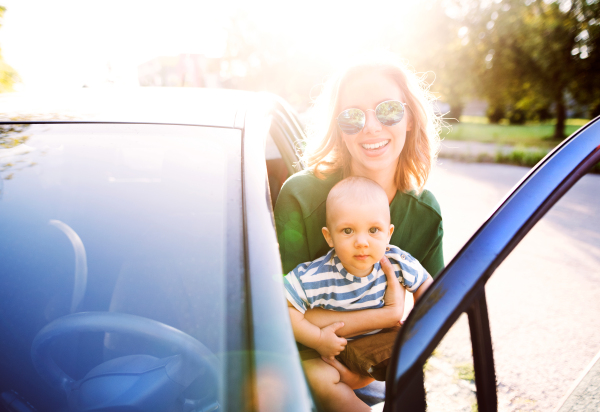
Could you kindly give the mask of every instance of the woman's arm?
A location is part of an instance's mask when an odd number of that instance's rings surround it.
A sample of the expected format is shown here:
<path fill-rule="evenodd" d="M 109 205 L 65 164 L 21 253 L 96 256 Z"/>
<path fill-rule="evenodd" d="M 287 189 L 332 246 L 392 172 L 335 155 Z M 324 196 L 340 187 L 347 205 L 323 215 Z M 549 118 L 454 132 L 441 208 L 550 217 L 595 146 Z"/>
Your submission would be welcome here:
<path fill-rule="evenodd" d="M 369 309 L 347 312 L 343 312 L 320 309 L 313 309 L 307 310 L 304 316 L 309 322 L 321 328 L 328 326 L 336 322 L 343 322 L 344 326 L 337 330 L 337 335 L 347 338 L 377 329 L 389 328 L 398 325 L 403 316 L 404 310 L 404 305 L 405 291 L 400 285 L 394 273 L 394 271 L 388 259 L 385 256 L 381 261 L 381 265 L 387 279 L 387 287 L 384 299 L 384 307 L 377 309 Z"/>
<path fill-rule="evenodd" d="M 444 222 L 440 221 L 437 227 L 436 231 L 435 238 L 430 249 L 425 256 L 420 262 L 422 266 L 433 276 L 434 280 L 437 276 L 445 266 L 443 254 L 443 223 Z"/>
<path fill-rule="evenodd" d="M 276 229 L 284 275 L 295 268 L 298 264 L 312 260 L 309 251 L 305 225 L 303 220 L 301 207 L 297 199 L 291 195 L 285 185 L 278 197 L 275 209 L 275 217 Z"/>

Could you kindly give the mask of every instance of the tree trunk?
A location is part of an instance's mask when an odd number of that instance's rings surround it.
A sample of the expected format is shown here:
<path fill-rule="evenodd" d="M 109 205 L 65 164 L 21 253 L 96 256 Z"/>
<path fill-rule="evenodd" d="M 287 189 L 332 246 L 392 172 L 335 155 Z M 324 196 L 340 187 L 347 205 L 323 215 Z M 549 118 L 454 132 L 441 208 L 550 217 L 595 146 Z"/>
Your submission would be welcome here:
<path fill-rule="evenodd" d="M 454 102 L 456 103 L 450 103 L 450 113 L 445 116 L 447 121 L 453 123 L 460 121 L 460 117 L 464 108 L 464 104 L 462 103 Z"/>
<path fill-rule="evenodd" d="M 563 140 L 565 137 L 566 110 L 562 90 L 557 96 L 555 100 L 556 108 L 555 106 L 556 114 L 556 122 L 554 134 L 555 139 Z"/>

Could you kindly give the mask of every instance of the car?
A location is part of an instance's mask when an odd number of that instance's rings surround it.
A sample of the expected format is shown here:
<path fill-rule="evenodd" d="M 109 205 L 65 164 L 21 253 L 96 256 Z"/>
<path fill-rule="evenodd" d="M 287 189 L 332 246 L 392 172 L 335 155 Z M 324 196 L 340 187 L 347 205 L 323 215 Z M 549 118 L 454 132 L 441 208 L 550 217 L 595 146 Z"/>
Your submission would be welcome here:
<path fill-rule="evenodd" d="M 0 124 L 0 395 L 0 407 L 7 411 L 206 411 L 217 410 L 304 411 L 317 409 L 302 371 L 284 301 L 281 268 L 272 209 L 284 179 L 305 166 L 298 159 L 304 137 L 296 114 L 284 101 L 273 94 L 190 88 L 145 88 L 127 91 L 85 90 L 59 95 L 0 95 L 0 112 L 8 114 Z M 396 342 L 383 393 L 386 411 L 418 411 L 426 408 L 422 365 L 461 313 L 468 313 L 471 332 L 479 411 L 497 410 L 495 373 L 484 286 L 494 270 L 538 220 L 581 177 L 600 160 L 600 119 L 596 119 L 563 142 L 527 175 L 442 272 L 409 315 Z"/>
<path fill-rule="evenodd" d="M 0 103 L 8 117 L 0 128 L 0 411 L 112 411 L 311 410 L 314 406 L 297 355 L 282 288 L 282 272 L 271 210 L 280 185 L 296 168 L 295 143 L 304 137 L 295 114 L 283 100 L 271 94 L 228 90 L 156 88 L 119 92 L 86 90 L 61 96 L 5 95 Z"/>

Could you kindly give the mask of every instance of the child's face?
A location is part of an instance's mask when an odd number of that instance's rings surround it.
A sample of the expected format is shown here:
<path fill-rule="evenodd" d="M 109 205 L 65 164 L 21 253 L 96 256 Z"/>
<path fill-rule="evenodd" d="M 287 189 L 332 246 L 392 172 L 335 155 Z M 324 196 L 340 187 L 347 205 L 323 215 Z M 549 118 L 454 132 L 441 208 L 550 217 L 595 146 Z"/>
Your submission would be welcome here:
<path fill-rule="evenodd" d="M 371 273 L 374 264 L 383 257 L 392 234 L 394 227 L 390 224 L 389 209 L 387 204 L 379 202 L 364 202 L 357 204 L 351 204 L 351 202 L 338 202 L 330 215 L 329 225 L 321 230 L 329 246 L 334 248 L 345 269 L 354 276 L 364 277 Z"/>

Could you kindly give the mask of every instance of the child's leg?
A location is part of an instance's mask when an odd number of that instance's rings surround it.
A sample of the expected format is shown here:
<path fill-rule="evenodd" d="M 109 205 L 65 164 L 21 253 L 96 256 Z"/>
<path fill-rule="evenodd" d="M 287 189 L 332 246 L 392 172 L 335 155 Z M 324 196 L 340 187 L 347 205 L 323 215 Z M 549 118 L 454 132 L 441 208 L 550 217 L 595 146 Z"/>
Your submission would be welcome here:
<path fill-rule="evenodd" d="M 320 358 L 303 361 L 302 363 L 308 382 L 312 389 L 317 401 L 324 411 L 332 412 L 343 411 L 354 412 L 367 412 L 372 409 L 358 398 L 350 387 L 344 383 L 340 381 L 340 374 L 335 368 L 325 362 Z"/>
<path fill-rule="evenodd" d="M 364 376 L 349 370 L 348 368 L 334 357 L 335 358 L 322 358 L 324 362 L 325 362 L 333 367 L 339 372 L 340 376 L 340 381 L 348 385 L 352 389 L 359 389 L 364 387 L 373 382 L 375 379 L 369 376 Z"/>

